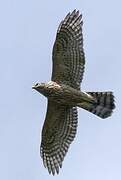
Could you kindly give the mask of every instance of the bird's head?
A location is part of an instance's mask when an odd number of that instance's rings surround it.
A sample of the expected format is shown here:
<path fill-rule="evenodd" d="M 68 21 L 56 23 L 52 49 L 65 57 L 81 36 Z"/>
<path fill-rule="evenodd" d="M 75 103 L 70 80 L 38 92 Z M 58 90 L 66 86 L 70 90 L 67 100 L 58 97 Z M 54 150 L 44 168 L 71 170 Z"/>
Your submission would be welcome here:
<path fill-rule="evenodd" d="M 34 89 L 40 93 L 44 95 L 45 95 L 46 91 L 46 83 L 37 83 L 33 85 L 32 88 L 33 89 Z"/>
<path fill-rule="evenodd" d="M 36 83 L 33 87 L 32 85 L 32 89 L 34 89 L 45 96 L 48 97 L 48 96 L 56 91 L 57 93 L 57 90 L 61 88 L 61 86 L 55 82 L 51 81 L 50 81 L 46 83 Z"/>

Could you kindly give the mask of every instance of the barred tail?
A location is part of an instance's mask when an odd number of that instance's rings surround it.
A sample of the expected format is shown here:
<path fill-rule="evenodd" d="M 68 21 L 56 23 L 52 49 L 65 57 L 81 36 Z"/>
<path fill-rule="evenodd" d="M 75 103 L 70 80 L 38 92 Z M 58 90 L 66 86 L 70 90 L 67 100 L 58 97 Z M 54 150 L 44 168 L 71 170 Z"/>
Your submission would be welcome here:
<path fill-rule="evenodd" d="M 102 118 L 106 118 L 110 116 L 111 116 L 112 112 L 115 107 L 114 101 L 114 97 L 112 92 L 88 92 L 86 93 L 90 95 L 95 99 L 95 103 L 84 102 L 79 104 L 79 107 L 83 107 L 82 108 L 87 110 L 98 116 Z"/>

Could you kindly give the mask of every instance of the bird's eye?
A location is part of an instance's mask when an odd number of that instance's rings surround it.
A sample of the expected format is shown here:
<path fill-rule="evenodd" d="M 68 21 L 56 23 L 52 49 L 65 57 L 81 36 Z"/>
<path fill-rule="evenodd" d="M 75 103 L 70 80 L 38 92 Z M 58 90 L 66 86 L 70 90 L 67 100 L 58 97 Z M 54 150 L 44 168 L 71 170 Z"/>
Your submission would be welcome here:
<path fill-rule="evenodd" d="M 36 83 L 35 86 L 38 86 L 39 84 L 40 83 Z"/>

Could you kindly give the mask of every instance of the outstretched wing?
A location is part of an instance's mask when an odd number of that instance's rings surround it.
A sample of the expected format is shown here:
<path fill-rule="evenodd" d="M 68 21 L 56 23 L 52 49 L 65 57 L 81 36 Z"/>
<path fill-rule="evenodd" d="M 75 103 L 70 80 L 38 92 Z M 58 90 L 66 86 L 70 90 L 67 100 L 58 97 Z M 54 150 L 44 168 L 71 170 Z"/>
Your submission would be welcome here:
<path fill-rule="evenodd" d="M 41 156 L 43 159 L 44 166 L 48 169 L 49 173 L 55 174 L 56 173 L 54 172 L 59 173 L 59 166 L 61 169 L 62 165 L 62 162 L 67 152 L 69 147 L 75 136 L 77 128 L 77 108 L 75 107 L 71 108 L 63 106 L 61 106 L 50 101 L 49 100 L 48 105 L 47 112 L 45 121 L 42 132 L 42 140 L 40 150 Z"/>
<path fill-rule="evenodd" d="M 70 15 L 70 12 L 60 24 L 57 31 L 56 40 L 54 44 L 53 51 L 53 65 L 52 80 L 57 82 L 58 83 L 63 83 L 71 86 L 72 87 L 79 89 L 80 88 L 80 84 L 82 80 L 83 76 L 85 60 L 83 48 L 83 43 L 82 26 L 83 22 L 82 21 L 82 15 L 79 15 L 79 11 L 74 10 Z"/>

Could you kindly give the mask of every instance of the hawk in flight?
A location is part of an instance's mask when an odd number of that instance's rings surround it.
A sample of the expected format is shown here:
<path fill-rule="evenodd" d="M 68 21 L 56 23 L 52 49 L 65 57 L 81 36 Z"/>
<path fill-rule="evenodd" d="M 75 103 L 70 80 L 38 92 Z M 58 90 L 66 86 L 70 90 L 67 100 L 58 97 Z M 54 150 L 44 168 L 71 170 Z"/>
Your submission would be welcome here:
<path fill-rule="evenodd" d="M 77 107 L 82 108 L 104 119 L 110 116 L 115 106 L 114 103 L 114 97 L 112 92 L 82 92 L 80 89 L 80 85 L 82 81 L 83 77 L 85 63 L 85 59 L 83 47 L 83 42 L 82 27 L 83 23 L 82 19 L 82 15 L 79 14 L 79 11 L 74 10 L 72 13 L 68 13 L 66 17 L 61 22 L 58 28 L 55 43 L 54 43 L 52 56 L 53 66 L 51 81 L 44 83 L 36 83 L 32 88 L 36 90 L 40 93 L 44 95 L 48 100 L 47 111 L 45 120 L 42 131 L 42 138 L 40 150 L 41 158 L 42 156 L 44 166 L 48 169 L 49 173 L 55 174 L 55 173 L 59 174 L 59 168 L 62 168 L 62 163 L 71 143 L 74 139 L 77 130 L 78 118 Z"/>

